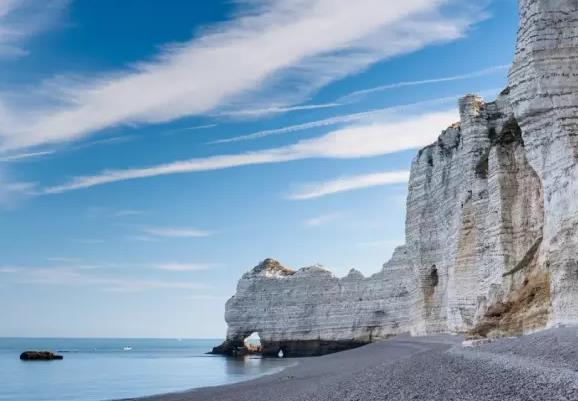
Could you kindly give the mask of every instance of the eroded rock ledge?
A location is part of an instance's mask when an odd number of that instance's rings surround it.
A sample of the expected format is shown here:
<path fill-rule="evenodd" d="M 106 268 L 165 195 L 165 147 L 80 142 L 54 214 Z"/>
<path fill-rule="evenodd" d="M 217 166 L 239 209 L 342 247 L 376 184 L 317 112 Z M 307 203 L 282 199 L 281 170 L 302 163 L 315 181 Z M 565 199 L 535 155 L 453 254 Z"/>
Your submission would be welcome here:
<path fill-rule="evenodd" d="M 520 24 L 515 59 L 509 75 L 508 87 L 492 103 L 470 94 L 459 101 L 460 121 L 443 132 L 437 142 L 419 151 L 412 164 L 407 204 L 406 245 L 397 249 L 392 258 L 379 273 L 367 278 L 354 269 L 343 279 L 318 266 L 293 271 L 272 260 L 266 260 L 240 279 L 236 294 L 226 304 L 227 340 L 216 352 L 233 353 L 253 331 L 259 333 L 264 353 L 273 355 L 282 349 L 287 356 L 320 354 L 352 347 L 404 332 L 420 335 L 444 332 L 465 332 L 474 337 L 522 334 L 561 324 L 578 324 L 578 2 L 574 0 L 520 0 Z"/>

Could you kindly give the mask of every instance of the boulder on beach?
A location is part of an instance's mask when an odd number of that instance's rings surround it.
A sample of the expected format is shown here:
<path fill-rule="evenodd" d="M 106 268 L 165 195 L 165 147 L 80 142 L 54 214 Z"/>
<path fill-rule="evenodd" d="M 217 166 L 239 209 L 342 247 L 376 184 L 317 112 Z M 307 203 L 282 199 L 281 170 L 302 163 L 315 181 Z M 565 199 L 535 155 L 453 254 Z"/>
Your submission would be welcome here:
<path fill-rule="evenodd" d="M 51 352 L 45 351 L 25 351 L 20 355 L 20 359 L 24 361 L 43 361 L 62 360 L 63 356 L 55 354 Z"/>

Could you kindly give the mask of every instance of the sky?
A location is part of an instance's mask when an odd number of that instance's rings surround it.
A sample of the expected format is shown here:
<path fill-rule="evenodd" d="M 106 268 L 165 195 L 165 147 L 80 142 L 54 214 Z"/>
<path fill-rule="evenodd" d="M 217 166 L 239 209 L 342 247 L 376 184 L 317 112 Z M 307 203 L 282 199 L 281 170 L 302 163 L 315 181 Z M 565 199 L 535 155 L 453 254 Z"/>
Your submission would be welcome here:
<path fill-rule="evenodd" d="M 200 2 L 137 0 L 0 0 L 0 336 L 221 338 L 225 336 L 224 305 L 242 274 L 269 256 L 291 269 L 320 264 L 342 277 L 353 267 L 368 275 L 378 272 L 397 246 L 404 243 L 405 202 L 411 161 L 418 149 L 434 141 L 443 129 L 458 120 L 457 99 L 470 92 L 491 100 L 505 87 L 517 29 L 516 0 L 406 0 L 402 2 L 379 0 L 222 0 Z"/>

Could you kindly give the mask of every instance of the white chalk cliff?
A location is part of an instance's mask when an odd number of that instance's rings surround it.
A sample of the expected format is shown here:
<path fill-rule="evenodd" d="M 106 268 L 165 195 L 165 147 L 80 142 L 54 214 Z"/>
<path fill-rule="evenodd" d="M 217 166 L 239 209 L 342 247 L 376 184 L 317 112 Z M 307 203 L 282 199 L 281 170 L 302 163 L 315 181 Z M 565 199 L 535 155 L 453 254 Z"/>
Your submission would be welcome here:
<path fill-rule="evenodd" d="M 473 336 L 521 334 L 560 324 L 578 324 L 578 0 L 519 0 L 520 22 L 515 58 L 509 76 L 509 85 L 495 101 L 487 103 L 477 96 L 469 95 L 459 101 L 461 120 L 442 133 L 437 142 L 421 150 L 413 161 L 407 202 L 406 245 L 397 249 L 382 271 L 368 278 L 355 271 L 340 279 L 318 266 L 292 271 L 271 260 L 267 260 L 242 277 L 235 294 L 226 304 L 227 341 L 214 351 L 230 353 L 242 346 L 244 338 L 255 332 L 259 332 L 264 353 L 275 354 L 281 349 L 288 355 L 319 354 L 354 346 L 403 332 L 421 335 L 444 332 L 465 332 Z"/>

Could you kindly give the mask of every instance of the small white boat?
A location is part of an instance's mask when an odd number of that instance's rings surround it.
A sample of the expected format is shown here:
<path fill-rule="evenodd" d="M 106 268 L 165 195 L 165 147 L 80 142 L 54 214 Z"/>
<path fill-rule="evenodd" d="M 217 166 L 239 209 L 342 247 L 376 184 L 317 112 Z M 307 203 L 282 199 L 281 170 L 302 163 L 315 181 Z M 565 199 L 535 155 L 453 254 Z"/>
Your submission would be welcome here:
<path fill-rule="evenodd" d="M 132 349 L 133 348 L 129 346 L 125 346 L 123 349 L 123 351 L 131 351 Z"/>

